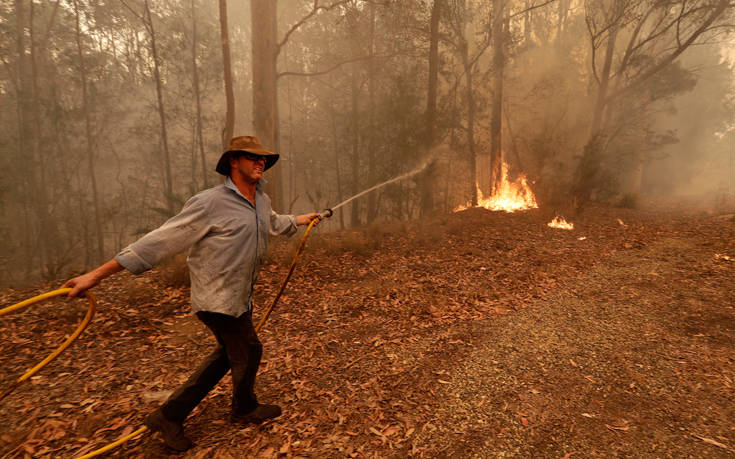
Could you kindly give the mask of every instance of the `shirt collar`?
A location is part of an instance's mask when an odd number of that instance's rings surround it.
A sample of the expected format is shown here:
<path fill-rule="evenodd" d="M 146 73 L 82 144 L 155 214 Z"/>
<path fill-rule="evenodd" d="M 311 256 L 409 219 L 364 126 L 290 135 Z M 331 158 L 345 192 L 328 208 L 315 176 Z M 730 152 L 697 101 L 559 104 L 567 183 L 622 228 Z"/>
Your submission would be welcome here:
<path fill-rule="evenodd" d="M 237 187 L 232 180 L 230 176 L 227 176 L 224 185 L 228 188 L 232 190 L 240 196 L 247 200 Z M 256 194 L 262 193 L 263 187 L 267 182 L 264 178 L 261 178 L 256 185 Z"/>

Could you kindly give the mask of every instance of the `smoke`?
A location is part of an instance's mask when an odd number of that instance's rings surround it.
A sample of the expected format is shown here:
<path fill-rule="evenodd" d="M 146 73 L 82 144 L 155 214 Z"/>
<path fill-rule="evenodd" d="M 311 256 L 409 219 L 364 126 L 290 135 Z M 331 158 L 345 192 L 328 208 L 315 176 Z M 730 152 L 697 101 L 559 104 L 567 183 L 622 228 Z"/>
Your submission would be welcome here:
<path fill-rule="evenodd" d="M 675 138 L 674 143 L 668 145 L 652 158 L 646 169 L 646 191 L 652 194 L 669 194 L 679 196 L 694 196 L 706 199 L 719 199 L 723 195 L 735 195 L 735 114 L 733 111 L 734 81 L 733 65 L 721 57 L 721 49 L 715 46 L 705 46 L 699 48 L 697 53 L 690 53 L 682 57 L 682 66 L 691 70 L 697 79 L 696 85 L 691 91 L 676 98 L 671 103 L 668 112 L 660 115 L 655 126 L 660 130 L 670 132 Z"/>

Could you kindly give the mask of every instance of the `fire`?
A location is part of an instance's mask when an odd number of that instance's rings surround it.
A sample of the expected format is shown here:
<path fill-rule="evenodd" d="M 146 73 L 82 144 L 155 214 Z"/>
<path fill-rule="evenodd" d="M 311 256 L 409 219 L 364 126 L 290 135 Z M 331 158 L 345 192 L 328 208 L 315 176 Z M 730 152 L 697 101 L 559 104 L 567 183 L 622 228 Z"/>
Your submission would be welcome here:
<path fill-rule="evenodd" d="M 508 165 L 503 161 L 500 185 L 491 196 L 485 197 L 477 184 L 476 185 L 478 196 L 478 207 L 483 207 L 489 210 L 511 212 L 538 208 L 537 202 L 524 174 L 519 174 L 515 181 L 511 182 L 508 179 Z M 471 207 L 471 201 L 465 205 L 461 205 L 454 209 L 454 213 Z"/>
<path fill-rule="evenodd" d="M 551 221 L 546 225 L 553 228 L 569 230 L 575 229 L 573 223 L 567 222 L 563 217 L 557 216 Z"/>

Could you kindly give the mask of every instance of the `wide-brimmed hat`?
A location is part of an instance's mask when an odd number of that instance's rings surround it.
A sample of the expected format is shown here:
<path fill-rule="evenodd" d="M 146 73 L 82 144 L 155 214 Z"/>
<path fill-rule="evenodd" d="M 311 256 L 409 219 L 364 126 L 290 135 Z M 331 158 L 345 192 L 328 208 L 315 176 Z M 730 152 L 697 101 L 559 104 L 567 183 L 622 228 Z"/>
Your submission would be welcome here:
<path fill-rule="evenodd" d="M 264 149 L 256 137 L 252 136 L 238 136 L 231 139 L 226 150 L 221 156 L 216 167 L 216 171 L 223 175 L 230 175 L 230 168 L 229 157 L 243 152 L 247 152 L 259 155 L 264 156 L 266 161 L 264 169 L 267 170 L 275 164 L 279 158 L 279 154 L 268 151 Z"/>

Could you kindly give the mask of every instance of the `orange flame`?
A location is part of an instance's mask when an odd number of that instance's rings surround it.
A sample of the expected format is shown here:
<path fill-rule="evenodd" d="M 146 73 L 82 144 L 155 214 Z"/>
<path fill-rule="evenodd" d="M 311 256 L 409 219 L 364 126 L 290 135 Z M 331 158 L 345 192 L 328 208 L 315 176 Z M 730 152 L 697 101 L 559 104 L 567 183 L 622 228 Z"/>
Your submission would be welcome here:
<path fill-rule="evenodd" d="M 515 181 L 511 182 L 508 179 L 508 165 L 503 161 L 500 184 L 491 196 L 485 197 L 477 184 L 476 185 L 478 196 L 478 207 L 483 207 L 490 210 L 510 212 L 538 208 L 537 202 L 524 174 L 519 174 Z M 461 205 L 454 209 L 454 213 L 472 207 L 471 201 L 465 205 Z"/>
<path fill-rule="evenodd" d="M 553 228 L 555 228 L 568 230 L 572 230 L 575 228 L 574 227 L 573 223 L 567 222 L 563 217 L 557 216 L 551 221 L 546 225 Z"/>

